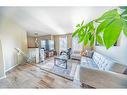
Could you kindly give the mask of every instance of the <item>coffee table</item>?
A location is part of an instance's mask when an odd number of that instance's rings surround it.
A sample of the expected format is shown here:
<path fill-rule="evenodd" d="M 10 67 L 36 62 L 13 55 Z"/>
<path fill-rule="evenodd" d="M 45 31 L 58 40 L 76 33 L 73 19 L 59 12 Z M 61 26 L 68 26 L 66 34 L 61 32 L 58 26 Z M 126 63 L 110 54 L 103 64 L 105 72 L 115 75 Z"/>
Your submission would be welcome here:
<path fill-rule="evenodd" d="M 67 62 L 68 58 L 67 55 L 61 55 L 54 58 L 54 66 L 57 66 L 62 68 L 67 69 Z"/>

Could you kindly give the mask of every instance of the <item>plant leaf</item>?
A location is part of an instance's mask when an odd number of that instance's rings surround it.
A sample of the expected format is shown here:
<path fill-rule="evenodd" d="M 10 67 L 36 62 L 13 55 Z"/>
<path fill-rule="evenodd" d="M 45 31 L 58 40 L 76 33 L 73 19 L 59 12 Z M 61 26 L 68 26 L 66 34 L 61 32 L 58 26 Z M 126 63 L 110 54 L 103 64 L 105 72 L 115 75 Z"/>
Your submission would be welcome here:
<path fill-rule="evenodd" d="M 84 38 L 85 35 L 81 35 L 79 38 L 78 44 L 82 42 Z"/>
<path fill-rule="evenodd" d="M 104 31 L 103 37 L 105 45 L 107 49 L 110 48 L 114 43 L 115 45 L 115 43 L 117 40 L 119 36 L 122 29 L 123 24 L 121 19 L 116 19 L 108 26 L 107 27 Z"/>
<path fill-rule="evenodd" d="M 122 15 L 127 15 L 127 10 L 126 10 L 120 15 L 124 16 Z"/>
<path fill-rule="evenodd" d="M 84 23 L 84 19 L 81 24 L 81 27 Z"/>
<path fill-rule="evenodd" d="M 76 27 L 80 27 L 80 24 L 77 24 Z"/>
<path fill-rule="evenodd" d="M 103 45 L 103 41 L 101 36 L 100 35 L 96 35 L 96 39 L 99 44 L 102 45 Z"/>
<path fill-rule="evenodd" d="M 123 16 L 121 17 L 125 20 L 127 20 L 127 16 Z"/>
<path fill-rule="evenodd" d="M 94 28 L 93 21 L 89 22 L 88 24 L 86 24 L 85 28 L 87 33 L 90 32 L 94 32 Z"/>
<path fill-rule="evenodd" d="M 84 38 L 84 45 L 85 47 L 88 43 L 89 37 L 89 33 L 87 33 Z"/>
<path fill-rule="evenodd" d="M 96 20 L 96 22 L 107 19 L 109 19 L 113 18 L 117 16 L 119 17 L 119 12 L 118 14 L 117 9 L 113 9 L 113 10 L 108 11 L 104 13 L 101 17 Z"/>
<path fill-rule="evenodd" d="M 78 32 L 78 36 L 79 38 L 81 34 L 82 35 L 83 28 L 81 27 Z"/>
<path fill-rule="evenodd" d="M 90 32 L 94 32 L 94 26 L 93 21 L 89 23 Z"/>
<path fill-rule="evenodd" d="M 118 8 L 123 9 L 127 9 L 127 6 L 121 6 Z"/>
<path fill-rule="evenodd" d="M 127 22 L 125 20 L 123 27 L 123 31 L 126 37 L 127 37 Z"/>
<path fill-rule="evenodd" d="M 79 29 L 78 33 L 78 37 L 80 37 L 81 34 L 82 36 L 84 29 L 82 25 Z"/>
<path fill-rule="evenodd" d="M 114 19 L 108 19 L 99 24 L 98 28 L 97 26 L 96 34 L 97 34 L 104 31 L 105 28 L 112 23 Z"/>
<path fill-rule="evenodd" d="M 94 36 L 92 36 L 90 40 L 90 46 L 92 47 L 94 43 Z"/>
<path fill-rule="evenodd" d="M 92 28 L 94 28 L 93 21 L 89 23 L 89 27 Z"/>
<path fill-rule="evenodd" d="M 74 33 L 73 31 L 72 37 L 76 36 L 77 32 L 78 34 L 79 29 L 77 29 Z"/>

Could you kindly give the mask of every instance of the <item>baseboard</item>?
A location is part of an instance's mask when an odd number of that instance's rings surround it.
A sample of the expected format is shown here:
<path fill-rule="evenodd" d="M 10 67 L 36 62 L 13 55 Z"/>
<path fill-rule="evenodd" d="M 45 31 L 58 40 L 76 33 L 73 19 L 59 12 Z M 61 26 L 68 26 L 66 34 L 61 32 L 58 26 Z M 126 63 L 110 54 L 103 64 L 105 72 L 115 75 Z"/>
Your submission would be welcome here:
<path fill-rule="evenodd" d="M 18 65 L 20 64 L 17 64 L 13 66 L 6 70 L 5 69 L 5 73 L 12 69 Z M 0 80 L 7 77 L 6 76 L 5 74 L 4 76 L 0 77 Z"/>
<path fill-rule="evenodd" d="M 6 78 L 6 75 L 5 75 L 1 77 L 0 76 L 0 80 Z"/>
<path fill-rule="evenodd" d="M 6 70 L 5 69 L 5 73 L 9 71 L 18 65 L 20 64 L 17 64 L 13 66 Z"/>

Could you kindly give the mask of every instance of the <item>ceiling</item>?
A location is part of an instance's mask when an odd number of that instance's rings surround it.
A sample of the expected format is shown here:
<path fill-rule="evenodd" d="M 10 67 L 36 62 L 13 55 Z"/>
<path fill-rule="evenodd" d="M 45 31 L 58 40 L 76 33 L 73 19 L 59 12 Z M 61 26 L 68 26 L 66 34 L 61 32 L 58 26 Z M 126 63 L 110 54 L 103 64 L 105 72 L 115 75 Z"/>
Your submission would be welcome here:
<path fill-rule="evenodd" d="M 37 32 L 39 36 L 44 35 L 57 35 L 61 34 L 72 33 L 74 31 L 75 25 L 79 23 L 83 20 L 85 21 L 85 23 L 102 15 L 106 10 L 114 8 L 115 7 L 1 7 L 0 9 L 0 13 L 6 14 L 5 15 L 10 17 L 14 20 L 29 33 L 27 34 L 33 37 L 35 32 Z"/>

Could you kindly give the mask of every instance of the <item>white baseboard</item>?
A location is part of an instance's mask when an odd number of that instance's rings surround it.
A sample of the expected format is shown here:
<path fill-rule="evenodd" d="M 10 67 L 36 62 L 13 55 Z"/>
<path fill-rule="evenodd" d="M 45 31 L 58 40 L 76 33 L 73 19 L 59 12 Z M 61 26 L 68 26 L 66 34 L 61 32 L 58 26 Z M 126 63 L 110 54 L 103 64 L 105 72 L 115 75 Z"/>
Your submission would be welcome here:
<path fill-rule="evenodd" d="M 18 65 L 20 64 L 17 64 L 13 66 L 6 70 L 5 69 L 5 73 L 12 69 Z"/>
<path fill-rule="evenodd" d="M 18 65 L 20 64 L 17 64 L 13 66 L 6 70 L 5 69 L 5 73 L 12 69 Z M 5 74 L 4 76 L 0 77 L 0 80 L 7 77 L 6 76 Z"/>
<path fill-rule="evenodd" d="M 0 76 L 0 80 L 6 78 L 6 75 L 5 75 L 1 77 Z"/>

